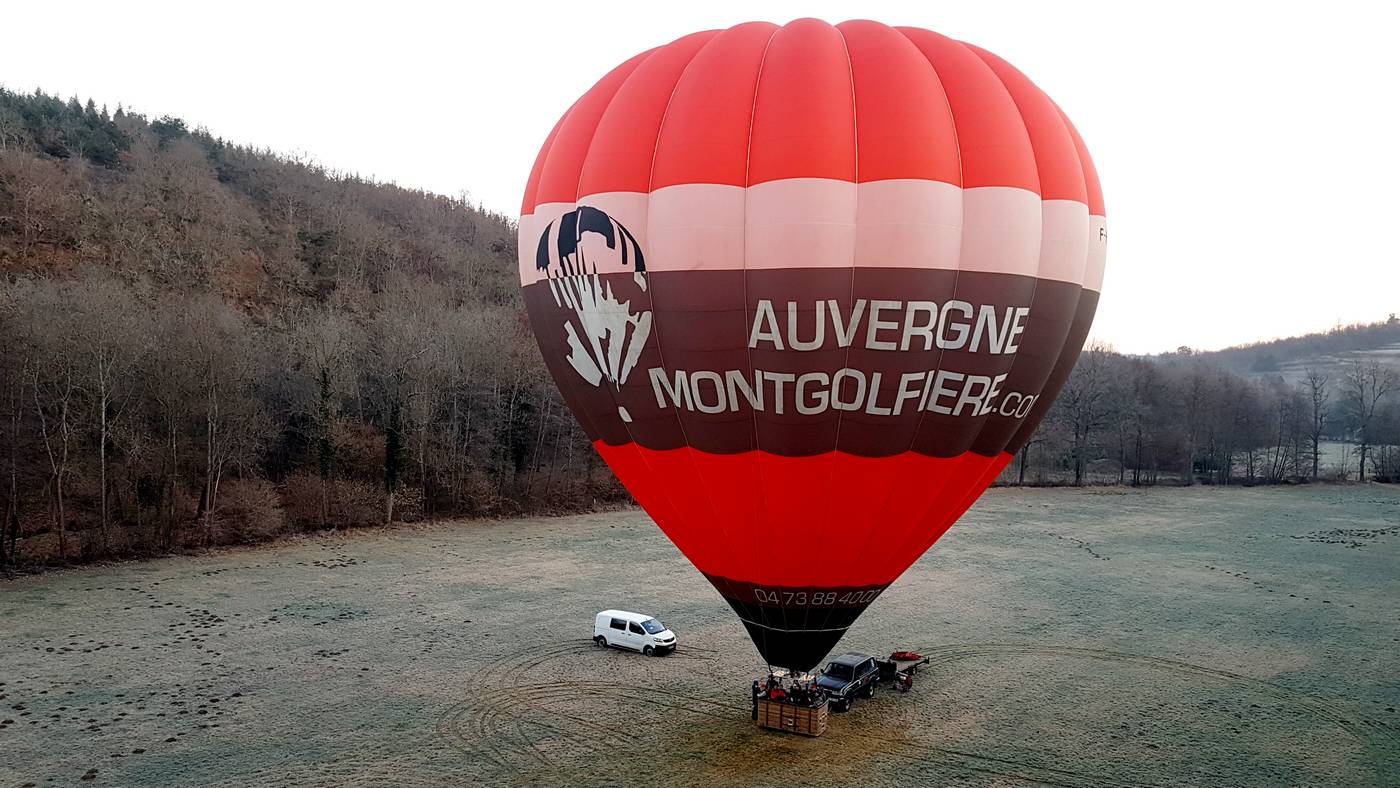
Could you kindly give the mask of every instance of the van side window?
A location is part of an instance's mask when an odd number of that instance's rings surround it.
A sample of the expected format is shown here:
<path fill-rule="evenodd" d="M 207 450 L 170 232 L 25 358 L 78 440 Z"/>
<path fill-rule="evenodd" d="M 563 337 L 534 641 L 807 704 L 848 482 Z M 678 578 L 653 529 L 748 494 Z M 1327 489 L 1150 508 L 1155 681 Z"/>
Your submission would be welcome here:
<path fill-rule="evenodd" d="M 634 634 L 640 635 L 645 634 L 640 626 L 640 625 L 634 622 L 629 622 L 628 627 L 629 631 Z"/>
<path fill-rule="evenodd" d="M 614 618 L 611 619 L 610 628 L 617 630 L 622 631 L 626 629 L 626 623 L 619 619 Z"/>

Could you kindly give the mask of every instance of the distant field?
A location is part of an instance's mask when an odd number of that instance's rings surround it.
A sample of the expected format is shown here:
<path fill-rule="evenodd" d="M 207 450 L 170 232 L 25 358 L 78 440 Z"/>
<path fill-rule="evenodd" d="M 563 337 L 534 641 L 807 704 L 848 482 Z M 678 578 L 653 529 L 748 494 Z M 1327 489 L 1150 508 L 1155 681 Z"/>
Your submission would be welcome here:
<path fill-rule="evenodd" d="M 841 646 L 875 652 L 915 646 L 934 658 L 907 697 L 888 692 L 833 719 L 828 736 L 813 740 L 757 731 L 748 720 L 747 686 L 763 667 L 729 608 L 639 511 L 326 536 L 253 550 L 58 572 L 0 584 L 0 785 L 216 786 L 343 785 L 711 785 L 1396 786 L 1400 775 L 1400 489 L 1368 484 L 1280 489 L 994 490 L 858 622 Z M 654 660 L 590 645 L 592 612 L 613 605 L 658 614 L 681 634 L 681 652 Z"/>

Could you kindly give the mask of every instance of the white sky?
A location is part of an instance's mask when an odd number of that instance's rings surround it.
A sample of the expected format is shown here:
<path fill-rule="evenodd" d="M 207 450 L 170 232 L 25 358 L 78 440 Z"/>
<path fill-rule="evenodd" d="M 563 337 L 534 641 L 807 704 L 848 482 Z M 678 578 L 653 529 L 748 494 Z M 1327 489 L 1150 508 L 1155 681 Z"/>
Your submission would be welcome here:
<path fill-rule="evenodd" d="M 1378 320 L 1400 309 L 1400 50 L 1393 37 L 1400 14 L 1384 3 L 1097 3 L 877 2 L 704 2 L 483 3 L 197 3 L 175 3 L 6 3 L 0 84 L 118 103 L 151 116 L 174 114 L 229 140 L 309 155 L 326 166 L 470 198 L 514 217 L 535 152 L 559 115 L 603 73 L 635 53 L 691 32 L 760 18 L 781 23 L 805 15 L 837 22 L 853 16 L 929 28 L 995 51 L 1024 71 L 1064 108 L 1085 137 L 1103 180 L 1111 236 L 1105 292 L 1093 335 L 1127 352 L 1158 352 L 1185 344 L 1204 349 L 1330 328 L 1334 323 Z"/>

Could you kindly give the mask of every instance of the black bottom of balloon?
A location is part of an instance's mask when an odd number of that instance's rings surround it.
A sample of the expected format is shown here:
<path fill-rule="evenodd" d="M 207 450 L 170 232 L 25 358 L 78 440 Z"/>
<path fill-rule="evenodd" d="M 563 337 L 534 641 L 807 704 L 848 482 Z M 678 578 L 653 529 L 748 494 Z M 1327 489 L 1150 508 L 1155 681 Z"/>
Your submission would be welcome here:
<path fill-rule="evenodd" d="M 763 585 L 711 575 L 706 575 L 743 622 L 754 644 L 767 664 L 796 671 L 808 671 L 820 664 L 866 607 L 885 589 L 885 585 L 854 587 L 798 587 Z"/>
<path fill-rule="evenodd" d="M 846 630 L 807 632 L 794 632 L 769 630 L 748 621 L 743 621 L 746 629 L 765 662 L 772 666 L 781 667 L 798 672 L 807 672 L 818 666 L 844 635 Z"/>

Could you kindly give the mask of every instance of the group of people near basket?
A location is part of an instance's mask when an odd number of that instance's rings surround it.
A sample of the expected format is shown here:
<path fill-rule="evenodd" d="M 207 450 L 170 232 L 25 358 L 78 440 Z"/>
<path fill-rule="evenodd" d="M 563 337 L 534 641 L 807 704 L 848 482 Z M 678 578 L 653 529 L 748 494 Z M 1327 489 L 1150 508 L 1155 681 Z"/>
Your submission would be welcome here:
<path fill-rule="evenodd" d="M 753 719 L 758 719 L 758 705 L 760 700 L 765 699 L 770 701 L 802 706 L 817 707 L 826 701 L 826 693 L 812 681 L 804 682 L 796 678 L 789 678 L 785 683 L 783 677 L 770 673 L 765 681 L 754 679 L 752 686 Z"/>

